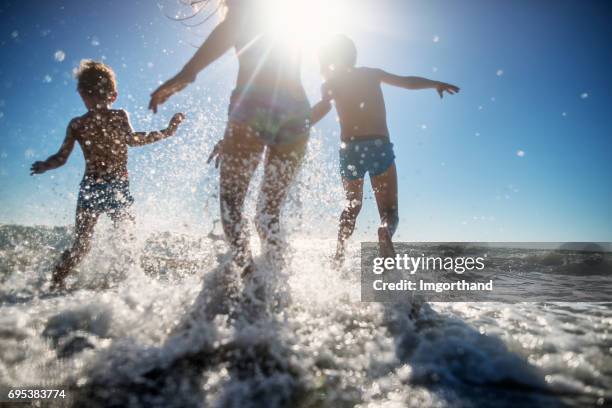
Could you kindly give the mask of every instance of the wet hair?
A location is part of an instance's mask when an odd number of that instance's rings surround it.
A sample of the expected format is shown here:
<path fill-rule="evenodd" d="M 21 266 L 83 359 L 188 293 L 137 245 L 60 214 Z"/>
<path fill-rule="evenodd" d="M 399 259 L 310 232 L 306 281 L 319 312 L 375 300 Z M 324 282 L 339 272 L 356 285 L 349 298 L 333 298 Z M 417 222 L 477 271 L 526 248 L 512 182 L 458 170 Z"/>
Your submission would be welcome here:
<path fill-rule="evenodd" d="M 348 37 L 341 34 L 337 34 L 330 38 L 324 46 L 320 49 L 319 56 L 321 62 L 326 65 L 342 65 L 350 67 L 355 66 L 357 58 L 357 50 L 353 41 Z"/>
<path fill-rule="evenodd" d="M 109 100 L 116 94 L 117 90 L 115 75 L 114 71 L 108 66 L 101 62 L 90 60 L 82 60 L 79 67 L 76 72 L 77 86 L 78 91 L 91 96 L 97 99 L 105 100 Z"/>
<path fill-rule="evenodd" d="M 185 27 L 195 27 L 200 26 L 206 23 L 218 13 L 222 19 L 225 18 L 230 7 L 236 6 L 236 3 L 240 3 L 240 0 L 177 0 L 183 6 L 188 6 L 191 10 L 191 12 L 179 17 L 173 16 L 166 14 L 166 17 L 172 20 L 181 22 Z"/>

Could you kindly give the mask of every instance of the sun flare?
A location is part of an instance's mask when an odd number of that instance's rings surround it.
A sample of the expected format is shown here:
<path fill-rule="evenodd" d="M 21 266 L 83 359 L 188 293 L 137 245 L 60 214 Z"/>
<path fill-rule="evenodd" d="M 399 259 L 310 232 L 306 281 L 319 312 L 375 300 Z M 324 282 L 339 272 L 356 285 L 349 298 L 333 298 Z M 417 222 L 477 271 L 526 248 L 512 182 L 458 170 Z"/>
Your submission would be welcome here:
<path fill-rule="evenodd" d="M 283 40 L 304 48 L 317 49 L 325 38 L 331 34 L 344 31 L 348 21 L 347 17 L 349 9 L 344 0 L 263 0 L 267 25 L 276 37 Z"/>

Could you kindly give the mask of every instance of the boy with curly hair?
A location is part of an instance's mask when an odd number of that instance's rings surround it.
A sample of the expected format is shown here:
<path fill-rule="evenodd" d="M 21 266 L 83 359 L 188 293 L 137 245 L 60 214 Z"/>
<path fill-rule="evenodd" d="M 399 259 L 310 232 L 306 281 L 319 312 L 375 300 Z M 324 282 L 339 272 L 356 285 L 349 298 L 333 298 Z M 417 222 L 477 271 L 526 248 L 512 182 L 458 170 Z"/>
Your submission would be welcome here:
<path fill-rule="evenodd" d="M 117 97 L 117 86 L 114 72 L 110 67 L 100 62 L 85 60 L 81 62 L 76 76 L 78 83 L 77 89 L 87 109 L 85 114 L 71 120 L 67 128 L 65 138 L 58 152 L 45 160 L 35 162 L 31 167 L 31 175 L 40 174 L 64 165 L 77 142 L 80 146 L 85 158 L 85 173 L 80 186 L 76 210 L 75 237 L 72 247 L 63 253 L 53 272 L 51 290 L 64 289 L 64 280 L 90 250 L 93 231 L 100 214 L 108 214 L 116 225 L 122 221 L 133 220 L 130 210 L 133 200 L 129 190 L 128 167 L 128 147 L 148 145 L 173 135 L 184 118 L 182 113 L 175 114 L 166 129 L 147 133 L 133 131 L 126 110 L 111 108 Z"/>

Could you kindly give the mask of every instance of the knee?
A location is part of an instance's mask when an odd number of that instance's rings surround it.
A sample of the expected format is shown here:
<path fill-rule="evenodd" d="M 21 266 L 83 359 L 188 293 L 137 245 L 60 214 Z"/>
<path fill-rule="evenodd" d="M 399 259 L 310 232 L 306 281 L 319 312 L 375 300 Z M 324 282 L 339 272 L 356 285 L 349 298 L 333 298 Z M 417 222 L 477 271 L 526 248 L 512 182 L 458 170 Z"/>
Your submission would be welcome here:
<path fill-rule="evenodd" d="M 361 200 L 353 199 L 348 202 L 346 207 L 345 209 L 345 213 L 350 217 L 356 218 L 359 214 L 362 208 L 362 202 Z"/>
<path fill-rule="evenodd" d="M 389 230 L 392 236 L 394 234 L 397 228 L 399 221 L 399 216 L 397 208 L 392 209 L 387 210 L 389 211 L 385 211 L 385 215 L 383 221 L 385 225 Z"/>

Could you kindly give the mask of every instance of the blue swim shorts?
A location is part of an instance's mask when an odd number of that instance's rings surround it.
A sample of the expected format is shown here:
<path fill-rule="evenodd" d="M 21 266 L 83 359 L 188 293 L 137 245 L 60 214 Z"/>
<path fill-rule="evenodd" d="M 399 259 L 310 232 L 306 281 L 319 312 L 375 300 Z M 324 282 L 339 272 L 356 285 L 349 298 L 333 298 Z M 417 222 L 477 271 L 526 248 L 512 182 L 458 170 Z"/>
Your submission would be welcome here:
<path fill-rule="evenodd" d="M 371 177 L 379 175 L 385 172 L 395 162 L 395 157 L 392 144 L 387 137 L 382 136 L 361 140 L 357 140 L 349 142 L 344 142 L 339 152 L 340 162 L 340 170 L 342 177 L 348 180 L 352 180 L 363 179 L 368 172 Z"/>
<path fill-rule="evenodd" d="M 129 191 L 129 183 L 127 177 L 111 178 L 104 178 L 89 176 L 86 175 L 81 182 L 77 204 L 77 209 L 83 209 L 92 211 L 97 213 L 114 212 L 125 210 L 133 204 L 134 200 Z"/>

